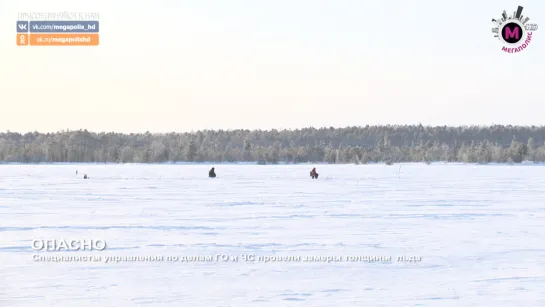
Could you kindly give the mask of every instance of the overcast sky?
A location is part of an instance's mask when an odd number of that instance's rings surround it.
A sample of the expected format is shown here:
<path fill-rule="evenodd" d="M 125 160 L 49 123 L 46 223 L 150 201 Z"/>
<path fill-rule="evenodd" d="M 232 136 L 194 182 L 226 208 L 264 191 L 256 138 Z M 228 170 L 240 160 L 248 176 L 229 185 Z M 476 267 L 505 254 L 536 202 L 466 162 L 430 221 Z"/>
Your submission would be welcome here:
<path fill-rule="evenodd" d="M 261 0 L 116 0 L 1 0 L 0 5 L 0 70 L 0 130 L 53 132 L 62 129 L 87 129 L 95 131 L 142 132 L 187 131 L 205 129 L 259 128 L 263 129 L 388 124 L 471 125 L 507 124 L 544 125 L 545 103 L 545 34 L 545 2 L 541 0 L 520 2 L 500 0 L 473 1 L 401 0 L 364 1 L 360 0 Z M 100 16 L 100 47 L 16 47 L 16 21 L 20 12 L 65 12 L 98 12 Z M 519 54 L 504 53 L 498 40 L 493 38 L 491 18 L 500 17 L 503 10 L 514 11 L 518 5 L 524 6 L 523 15 L 541 25 L 527 49 Z"/>

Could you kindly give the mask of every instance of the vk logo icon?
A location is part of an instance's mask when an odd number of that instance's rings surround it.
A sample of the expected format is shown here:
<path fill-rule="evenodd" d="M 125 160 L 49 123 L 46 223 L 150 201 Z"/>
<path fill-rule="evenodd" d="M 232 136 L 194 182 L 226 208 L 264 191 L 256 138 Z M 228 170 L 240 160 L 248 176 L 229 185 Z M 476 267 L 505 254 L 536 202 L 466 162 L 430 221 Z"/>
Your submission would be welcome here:
<path fill-rule="evenodd" d="M 17 32 L 28 32 L 29 30 L 29 22 L 27 21 L 17 21 Z"/>

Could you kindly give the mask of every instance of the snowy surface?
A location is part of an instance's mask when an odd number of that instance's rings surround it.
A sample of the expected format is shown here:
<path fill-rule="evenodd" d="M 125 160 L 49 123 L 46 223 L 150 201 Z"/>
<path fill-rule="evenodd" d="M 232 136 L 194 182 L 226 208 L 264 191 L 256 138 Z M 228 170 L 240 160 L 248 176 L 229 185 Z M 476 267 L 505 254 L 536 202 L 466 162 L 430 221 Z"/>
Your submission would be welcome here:
<path fill-rule="evenodd" d="M 208 165 L 0 165 L 0 307 L 165 306 L 463 306 L 545 306 L 545 167 L 528 165 L 517 166 L 437 165 L 411 164 L 401 166 L 369 165 L 317 166 L 320 179 L 310 180 L 310 165 L 291 166 L 223 165 L 216 167 L 217 179 L 207 179 Z M 36 256 L 91 256 L 95 257 L 160 256 L 212 256 L 214 261 L 186 262 L 182 261 L 58 262 L 35 261 Z M 103 240 L 109 245 L 104 251 L 37 251 L 32 249 L 32 240 L 53 240 L 72 239 Z M 244 260 L 243 255 L 286 257 L 284 261 Z M 335 258 L 330 262 L 301 260 L 321 256 Z M 216 255 L 227 255 L 231 259 L 215 261 Z M 87 173 L 91 180 L 82 180 L 82 173 Z M 362 261 L 348 261 L 356 255 Z"/>

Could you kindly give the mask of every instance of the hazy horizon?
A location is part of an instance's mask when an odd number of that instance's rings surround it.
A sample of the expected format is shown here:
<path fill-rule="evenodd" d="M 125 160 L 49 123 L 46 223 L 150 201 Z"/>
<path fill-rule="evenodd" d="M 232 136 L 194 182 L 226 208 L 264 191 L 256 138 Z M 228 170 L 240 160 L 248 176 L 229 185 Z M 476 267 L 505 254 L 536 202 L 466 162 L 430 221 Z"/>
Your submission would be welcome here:
<path fill-rule="evenodd" d="M 354 128 L 365 128 L 366 126 L 379 128 L 390 127 L 415 127 L 422 126 L 428 128 L 438 128 L 442 127 L 453 128 L 477 128 L 486 129 L 499 126 L 500 127 L 541 128 L 545 128 L 545 124 L 537 125 L 520 125 L 502 124 L 480 125 L 436 125 L 414 124 L 385 124 L 383 125 L 365 125 L 343 126 L 312 126 L 293 128 L 273 128 L 265 129 L 259 128 L 255 129 L 243 128 L 237 128 L 237 127 L 225 129 L 204 129 L 184 131 L 162 131 L 158 132 L 150 130 L 144 131 L 127 131 L 123 132 L 112 130 L 92 130 L 84 128 L 68 129 L 70 128 L 61 129 L 54 131 L 40 131 L 36 130 L 32 131 L 16 131 L 9 129 L 0 132 L 0 133 L 16 133 L 23 134 L 30 133 L 51 134 L 67 132 L 84 131 L 97 134 L 104 133 L 133 134 L 142 134 L 146 133 L 157 134 L 184 133 L 191 133 L 209 131 L 215 132 L 220 131 L 259 131 L 270 132 L 275 130 L 280 132 L 285 131 L 295 131 L 309 129 L 321 130 L 322 129 L 333 129 L 338 130 Z"/>
<path fill-rule="evenodd" d="M 521 5 L 532 23 L 542 24 L 545 19 L 545 4 L 541 1 L 462 1 L 443 3 L 425 0 L 410 3 L 399 0 L 374 1 L 291 1 L 257 2 L 248 0 L 220 1 L 105 1 L 31 0 L 23 2 L 7 0 L 0 3 L 0 47 L 3 51 L 0 96 L 2 115 L 0 131 L 52 133 L 67 129 L 125 133 L 163 133 L 205 130 L 270 129 L 298 129 L 308 127 L 344 127 L 374 125 L 477 126 L 503 125 L 538 126 L 543 123 L 545 95 L 540 87 L 545 64 L 540 56 L 545 53 L 545 40 L 537 30 L 528 48 L 519 54 L 502 53 L 500 41 L 493 39 L 491 18 L 499 18 L 505 9 L 509 14 Z M 22 47 L 15 44 L 15 28 L 18 12 L 96 12 L 100 14 L 100 46 L 94 47 Z"/>

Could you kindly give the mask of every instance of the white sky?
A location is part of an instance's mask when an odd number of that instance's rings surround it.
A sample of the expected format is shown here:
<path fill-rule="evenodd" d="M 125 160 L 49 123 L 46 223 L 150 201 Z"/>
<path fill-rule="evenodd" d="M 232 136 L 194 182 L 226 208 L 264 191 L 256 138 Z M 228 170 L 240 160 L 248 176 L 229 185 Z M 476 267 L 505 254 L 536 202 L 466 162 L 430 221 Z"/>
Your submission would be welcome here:
<path fill-rule="evenodd" d="M 361 0 L 261 0 L 116 0 L 1 0 L 0 5 L 0 45 L 0 130 L 53 132 L 62 129 L 87 129 L 95 131 L 142 132 L 189 131 L 203 129 L 260 129 L 387 124 L 428 124 L 432 125 L 499 124 L 542 125 L 545 112 L 544 77 L 545 59 L 545 2 L 541 0 L 518 2 L 499 0 L 474 1 L 400 0 L 365 1 Z M 16 21 L 19 12 L 100 12 L 100 47 L 16 47 Z M 518 54 L 505 54 L 491 32 L 491 19 L 499 17 L 504 9 L 510 14 L 519 5 L 524 6 L 523 15 L 543 26 L 525 51 Z"/>

